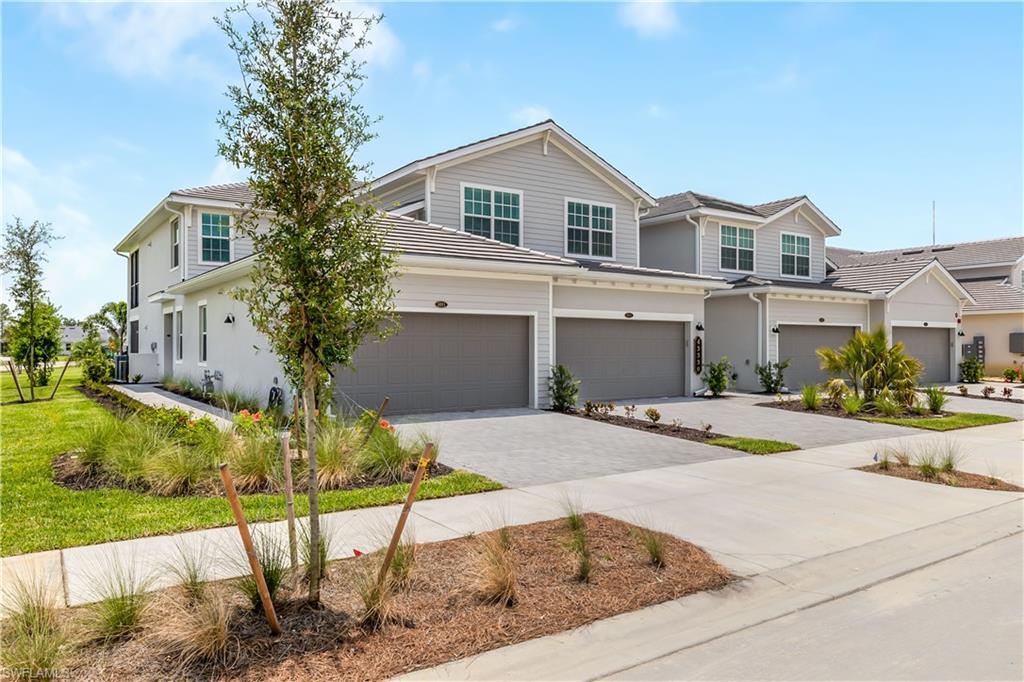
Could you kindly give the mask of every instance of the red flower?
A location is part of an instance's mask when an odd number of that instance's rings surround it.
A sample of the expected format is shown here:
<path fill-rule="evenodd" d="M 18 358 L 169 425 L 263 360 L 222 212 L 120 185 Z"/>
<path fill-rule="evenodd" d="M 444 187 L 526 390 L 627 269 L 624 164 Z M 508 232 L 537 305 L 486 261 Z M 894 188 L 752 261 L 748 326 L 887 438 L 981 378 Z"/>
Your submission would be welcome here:
<path fill-rule="evenodd" d="M 247 409 L 243 409 L 239 412 L 240 416 L 246 417 L 250 417 L 250 413 Z"/>
<path fill-rule="evenodd" d="M 383 419 L 382 418 L 379 422 L 379 426 L 382 428 L 387 429 L 392 429 L 391 425 L 390 424 L 387 420 Z"/>
<path fill-rule="evenodd" d="M 261 412 L 257 412 L 252 415 L 253 422 L 259 422 L 262 418 Z"/>

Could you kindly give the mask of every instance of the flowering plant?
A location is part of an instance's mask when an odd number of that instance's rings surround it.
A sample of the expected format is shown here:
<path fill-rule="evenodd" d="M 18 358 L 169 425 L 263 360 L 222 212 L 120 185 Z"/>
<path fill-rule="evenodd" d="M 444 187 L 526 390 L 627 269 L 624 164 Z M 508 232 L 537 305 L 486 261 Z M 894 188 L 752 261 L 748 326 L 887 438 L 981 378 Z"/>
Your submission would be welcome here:
<path fill-rule="evenodd" d="M 234 418 L 233 422 L 235 427 L 235 430 L 244 435 L 250 435 L 269 434 L 273 432 L 273 426 L 269 420 L 265 418 L 261 411 L 250 412 L 248 409 L 242 409 Z"/>

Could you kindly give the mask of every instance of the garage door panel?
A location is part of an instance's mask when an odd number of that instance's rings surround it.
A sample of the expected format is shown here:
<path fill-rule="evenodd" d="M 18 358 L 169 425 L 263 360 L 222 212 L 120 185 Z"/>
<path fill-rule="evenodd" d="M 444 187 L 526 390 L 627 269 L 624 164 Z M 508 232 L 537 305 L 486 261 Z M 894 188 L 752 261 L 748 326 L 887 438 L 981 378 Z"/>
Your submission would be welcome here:
<path fill-rule="evenodd" d="M 791 365 L 784 371 L 785 385 L 793 391 L 804 385 L 822 383 L 831 377 L 820 368 L 820 361 L 815 350 L 821 347 L 826 346 L 835 348 L 844 345 L 855 333 L 856 327 L 820 325 L 780 325 L 778 339 L 778 357 L 780 362 L 788 359 Z"/>
<path fill-rule="evenodd" d="M 685 354 L 683 324 L 675 322 L 562 318 L 556 322 L 556 362 L 567 366 L 580 382 L 580 400 L 596 399 L 601 400 L 651 397 L 678 396 L 684 392 Z"/>
<path fill-rule="evenodd" d="M 517 316 L 409 313 L 401 316 L 401 331 L 384 342 L 369 342 L 359 349 L 354 358 L 355 371 L 344 371 L 339 374 L 335 393 L 340 406 L 355 403 L 365 407 L 377 406 L 385 395 L 390 397 L 389 414 L 527 406 L 529 401 L 530 371 L 529 318 Z"/>
<path fill-rule="evenodd" d="M 902 327 L 894 327 L 892 332 L 893 342 L 903 342 L 907 353 L 921 361 L 924 367 L 918 382 L 923 385 L 935 383 L 942 383 L 950 381 L 950 332 L 948 328 Z"/>

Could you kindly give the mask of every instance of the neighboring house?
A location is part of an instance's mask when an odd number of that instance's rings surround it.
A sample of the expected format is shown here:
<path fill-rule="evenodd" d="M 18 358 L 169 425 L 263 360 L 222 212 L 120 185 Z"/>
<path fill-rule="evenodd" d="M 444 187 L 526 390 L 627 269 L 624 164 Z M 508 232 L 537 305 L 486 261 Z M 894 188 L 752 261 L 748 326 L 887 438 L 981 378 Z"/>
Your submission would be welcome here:
<path fill-rule="evenodd" d="M 383 211 L 379 219 L 387 248 L 400 253 L 396 303 L 403 329 L 385 343 L 369 340 L 355 357 L 356 371 L 337 372 L 333 385 L 338 404 L 374 406 L 387 394 L 393 413 L 549 405 L 547 383 L 552 364 L 566 364 L 581 381 L 581 399 L 614 399 L 688 395 L 702 388 L 695 352 L 707 293 L 728 287 L 723 278 L 671 268 L 640 268 L 640 212 L 656 206 L 652 196 L 550 120 L 409 163 L 375 180 L 368 189 Z M 128 259 L 129 369 L 151 382 L 169 374 L 213 381 L 214 388 L 237 388 L 266 394 L 274 384 L 286 389 L 279 363 L 250 323 L 243 305 L 228 296 L 231 289 L 245 285 L 254 261 L 251 242 L 234 233 L 235 215 L 251 198 L 245 183 L 174 191 L 158 203 L 114 249 Z"/>
<path fill-rule="evenodd" d="M 961 353 L 983 355 L 987 374 L 996 375 L 1006 368 L 1024 364 L 1024 236 L 999 239 L 869 252 L 829 247 L 826 251 L 830 267 L 894 263 L 933 258 L 942 264 L 975 300 L 964 306 L 962 324 Z"/>
<path fill-rule="evenodd" d="M 65 353 L 70 353 L 74 344 L 84 339 L 86 335 L 84 328 L 80 325 L 72 325 L 70 326 L 63 326 L 61 330 L 61 345 Z M 98 332 L 101 340 L 105 345 L 109 340 L 109 333 L 101 329 Z"/>
<path fill-rule="evenodd" d="M 852 263 L 841 268 L 826 258 L 826 239 L 840 235 L 840 228 L 804 195 L 751 206 L 689 191 L 660 198 L 657 206 L 641 216 L 641 265 L 686 270 L 702 275 L 727 278 L 730 289 L 711 291 L 705 305 L 706 356 L 710 361 L 726 355 L 735 367 L 737 388 L 758 390 L 756 366 L 789 359 L 785 382 L 790 389 L 827 379 L 815 352 L 821 346 L 840 346 L 857 331 L 884 326 L 891 339 L 904 342 L 909 352 L 925 362 L 924 382 L 952 381 L 961 352 L 956 340 L 961 311 L 975 300 L 941 263 L 929 258 L 864 266 Z"/>

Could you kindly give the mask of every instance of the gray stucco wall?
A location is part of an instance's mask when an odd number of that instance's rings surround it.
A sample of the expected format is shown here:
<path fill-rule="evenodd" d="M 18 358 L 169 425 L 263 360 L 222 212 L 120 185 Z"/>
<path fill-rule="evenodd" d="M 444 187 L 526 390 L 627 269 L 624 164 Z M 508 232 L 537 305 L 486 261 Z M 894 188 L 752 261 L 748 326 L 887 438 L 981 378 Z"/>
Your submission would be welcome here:
<path fill-rule="evenodd" d="M 696 254 L 695 227 L 685 220 L 649 225 L 640 224 L 640 266 L 694 273 L 697 273 Z"/>

